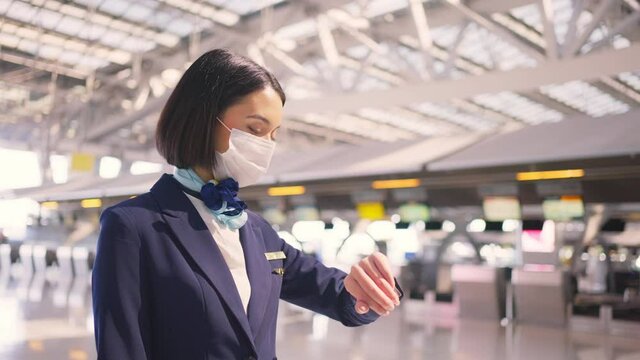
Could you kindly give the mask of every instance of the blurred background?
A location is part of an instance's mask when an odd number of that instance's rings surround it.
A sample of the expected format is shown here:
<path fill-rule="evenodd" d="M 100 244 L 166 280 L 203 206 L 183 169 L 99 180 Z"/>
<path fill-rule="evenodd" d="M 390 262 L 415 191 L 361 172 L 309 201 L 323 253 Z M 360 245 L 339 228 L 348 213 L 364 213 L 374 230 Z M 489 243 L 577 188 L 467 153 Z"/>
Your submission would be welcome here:
<path fill-rule="evenodd" d="M 282 302 L 277 336 L 280 359 L 640 359 L 640 61 L 640 3 L 636 0 L 288 0 L 0 0 L 0 359 L 95 359 L 89 278 L 96 248 L 100 212 L 106 207 L 147 191 L 163 172 L 172 172 L 155 151 L 154 132 L 159 113 L 184 70 L 203 52 L 221 46 L 246 55 L 275 73 L 289 96 L 276 153 L 268 176 L 259 185 L 240 191 L 251 207 L 269 220 L 285 241 L 328 264 L 344 269 L 376 250 L 386 253 L 407 296 L 400 309 L 372 325 L 355 330 Z"/>

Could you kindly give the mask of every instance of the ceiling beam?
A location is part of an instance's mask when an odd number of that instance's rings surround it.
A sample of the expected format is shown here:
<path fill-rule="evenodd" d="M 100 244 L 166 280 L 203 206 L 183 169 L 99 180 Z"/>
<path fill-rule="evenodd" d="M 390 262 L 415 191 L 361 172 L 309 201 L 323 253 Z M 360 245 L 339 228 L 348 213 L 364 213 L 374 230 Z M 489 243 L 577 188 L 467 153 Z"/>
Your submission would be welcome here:
<path fill-rule="evenodd" d="M 540 0 L 539 6 L 541 11 L 541 16 L 544 26 L 544 36 L 546 47 L 546 54 L 549 59 L 557 59 L 559 55 L 558 48 L 558 43 L 556 35 L 554 26 L 555 22 L 554 17 L 554 5 L 552 0 Z"/>
<path fill-rule="evenodd" d="M 576 109 L 554 99 L 538 91 L 531 91 L 529 92 L 525 92 L 519 93 L 519 95 L 529 99 L 546 107 L 557 111 L 567 116 L 584 115 L 584 113 Z"/>
<path fill-rule="evenodd" d="M 589 51 L 595 50 L 607 44 L 612 41 L 615 36 L 621 34 L 629 28 L 635 27 L 637 31 L 640 20 L 640 9 L 635 9 L 633 13 L 629 15 L 608 31 L 606 35 L 601 39 L 592 45 L 591 49 Z"/>
<path fill-rule="evenodd" d="M 633 45 L 627 48 L 619 50 L 610 50 L 556 62 L 548 62 L 531 69 L 522 68 L 501 72 L 491 72 L 481 75 L 455 80 L 443 80 L 424 83 L 402 85 L 392 89 L 376 90 L 361 93 L 330 95 L 322 97 L 292 100 L 285 109 L 286 116 L 302 116 L 308 113 L 321 113 L 329 111 L 333 113 L 348 113 L 363 107 L 377 107 L 381 108 L 419 103 L 427 101 L 448 101 L 453 98 L 469 98 L 480 94 L 507 91 L 527 91 L 544 85 L 555 84 L 575 80 L 593 80 L 602 76 L 615 75 L 623 72 L 638 70 L 638 64 L 636 59 L 640 58 L 640 45 Z"/>
<path fill-rule="evenodd" d="M 247 46 L 252 38 L 250 34 L 259 33 L 262 26 L 261 17 L 253 16 L 242 20 L 233 30 L 222 27 L 215 27 L 211 35 L 203 36 L 200 41 L 200 47 L 204 52 L 214 48 L 231 46 L 242 52 L 246 51 Z M 142 109 L 130 114 L 119 113 L 101 121 L 87 132 L 86 137 L 79 137 L 73 140 L 65 140 L 64 143 L 94 142 L 107 135 L 123 127 L 129 126 L 134 122 L 162 109 L 171 91 L 169 89 L 163 96 L 149 100 Z M 178 51 L 170 56 L 161 56 L 155 59 L 152 52 L 144 55 L 147 59 L 154 59 L 148 73 L 159 73 L 168 68 L 173 67 L 182 70 L 189 59 L 186 52 Z M 308 10 L 304 3 L 294 3 L 289 6 L 296 6 L 296 11 L 282 7 L 273 8 L 273 20 L 283 26 L 304 20 L 308 15 Z M 347 4 L 347 0 L 329 0 L 317 5 L 313 10 L 321 12 L 326 11 L 333 7 Z M 108 89 L 104 88 L 100 92 L 108 92 Z"/>
<path fill-rule="evenodd" d="M 130 125 L 134 122 L 161 110 L 169 97 L 170 93 L 168 90 L 162 96 L 148 100 L 150 101 L 140 110 L 127 114 L 119 114 L 99 122 L 86 132 L 86 137 L 82 138 L 83 141 L 95 141 L 106 135 L 111 133 L 123 127 Z"/>
<path fill-rule="evenodd" d="M 5 50 L 0 53 L 0 60 L 15 64 L 53 73 L 55 73 L 74 78 L 84 80 L 91 74 L 89 72 L 81 71 L 63 66 L 57 63 L 39 60 L 18 55 L 7 53 Z"/>
<path fill-rule="evenodd" d="M 371 141 L 364 137 L 363 137 L 338 130 L 311 124 L 293 118 L 287 120 L 284 126 L 284 130 L 298 131 L 301 132 L 324 138 L 333 142 L 341 142 L 353 144 L 360 144 Z"/>
<path fill-rule="evenodd" d="M 458 0 L 445 0 L 448 5 L 462 13 L 465 17 L 498 36 L 505 41 L 518 49 L 523 53 L 538 61 L 544 60 L 544 56 L 536 49 L 529 44 L 525 43 L 510 31 L 491 21 L 469 7 L 463 4 Z"/>
<path fill-rule="evenodd" d="M 397 39 L 404 35 L 415 35 L 415 23 L 411 15 L 402 9 L 394 14 L 395 18 L 392 22 L 382 21 L 376 21 L 374 25 L 376 33 L 382 36 L 386 39 Z M 504 12 L 516 7 L 532 4 L 538 0 L 477 0 L 468 2 L 467 7 L 477 13 L 482 14 L 489 14 L 499 12 Z M 431 30 L 442 26 L 451 25 L 457 25 L 466 21 L 467 19 L 462 13 L 448 6 L 440 6 L 429 10 L 429 26 Z M 310 55 L 318 56 L 322 51 L 321 44 L 317 41 L 309 40 L 309 38 L 302 37 L 297 40 L 299 44 L 294 50 L 290 52 L 291 56 L 297 59 L 304 59 Z M 347 49 L 359 43 L 356 39 L 343 33 L 337 32 L 333 34 L 338 49 Z"/>
<path fill-rule="evenodd" d="M 569 44 L 565 50 L 564 57 L 571 57 L 577 55 L 580 51 L 583 46 L 588 40 L 593 32 L 596 28 L 601 22 L 609 11 L 610 7 L 618 2 L 617 0 L 602 0 L 599 5 L 595 10 L 591 21 L 577 38 Z"/>

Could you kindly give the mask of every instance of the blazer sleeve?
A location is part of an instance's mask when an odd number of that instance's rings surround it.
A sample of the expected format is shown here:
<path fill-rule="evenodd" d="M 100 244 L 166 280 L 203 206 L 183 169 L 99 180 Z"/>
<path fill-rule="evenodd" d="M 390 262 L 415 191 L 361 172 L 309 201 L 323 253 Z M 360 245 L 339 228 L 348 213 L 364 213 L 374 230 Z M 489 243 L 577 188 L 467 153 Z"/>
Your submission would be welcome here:
<path fill-rule="evenodd" d="M 144 289 L 145 279 L 141 257 L 141 243 L 137 231 L 130 218 L 122 208 L 109 208 L 103 212 L 100 219 L 101 225 L 92 277 L 92 287 L 95 335 L 98 360 L 137 360 L 150 359 L 149 348 L 150 344 L 148 306 L 144 306 L 146 295 Z"/>
<path fill-rule="evenodd" d="M 283 280 L 280 298 L 284 300 L 316 312 L 320 313 L 340 322 L 346 326 L 352 327 L 368 324 L 376 320 L 380 316 L 372 310 L 365 314 L 358 314 L 355 310 L 355 300 L 344 287 L 344 278 L 348 275 L 339 269 L 327 267 L 314 257 L 307 255 L 292 247 L 281 239 L 282 243 L 282 250 L 285 254 Z"/>

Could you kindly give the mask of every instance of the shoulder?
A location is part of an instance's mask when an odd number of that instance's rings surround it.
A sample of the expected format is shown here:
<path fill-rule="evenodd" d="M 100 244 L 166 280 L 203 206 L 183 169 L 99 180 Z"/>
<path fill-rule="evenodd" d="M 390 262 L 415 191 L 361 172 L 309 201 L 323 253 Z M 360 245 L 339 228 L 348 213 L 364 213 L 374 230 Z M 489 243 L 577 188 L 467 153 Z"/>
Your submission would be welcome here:
<path fill-rule="evenodd" d="M 133 216 L 148 212 L 158 211 L 157 205 L 149 192 L 143 194 L 133 197 L 110 206 L 104 209 L 102 214 L 112 213 L 116 213 L 125 216 Z"/>
<path fill-rule="evenodd" d="M 110 206 L 104 209 L 100 216 L 101 227 L 120 227 L 122 231 L 126 231 L 139 234 L 141 231 L 141 225 L 146 224 L 152 224 L 157 217 L 160 210 L 152 197 L 149 193 L 145 193 L 138 196 L 133 197 Z"/>

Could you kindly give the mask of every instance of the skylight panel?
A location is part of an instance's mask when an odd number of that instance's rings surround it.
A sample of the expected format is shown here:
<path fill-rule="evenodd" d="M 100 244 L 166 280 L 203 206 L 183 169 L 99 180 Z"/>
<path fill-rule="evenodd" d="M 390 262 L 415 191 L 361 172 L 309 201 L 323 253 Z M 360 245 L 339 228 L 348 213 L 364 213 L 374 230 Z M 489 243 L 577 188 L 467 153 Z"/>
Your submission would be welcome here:
<path fill-rule="evenodd" d="M 185 36 L 191 33 L 193 28 L 193 25 L 189 22 L 182 19 L 174 19 L 173 21 L 166 26 L 166 30 L 167 30 L 180 36 Z"/>
<path fill-rule="evenodd" d="M 500 112 L 527 123 L 532 124 L 536 124 L 544 122 L 555 122 L 563 119 L 563 114 L 557 111 L 519 95 L 511 92 L 502 92 L 495 94 L 484 94 L 473 97 L 474 102 L 487 108 Z"/>
<path fill-rule="evenodd" d="M 56 28 L 57 31 L 74 36 L 78 34 L 86 25 L 84 21 L 68 16 L 64 16 L 58 24 Z"/>
<path fill-rule="evenodd" d="M 367 5 L 365 9 L 364 16 L 368 18 L 372 18 L 402 9 L 408 7 L 408 0 L 387 1 L 389 0 L 372 0 L 367 3 Z"/>
<path fill-rule="evenodd" d="M 373 108 L 364 108 L 356 112 L 357 115 L 361 117 L 374 120 L 378 122 L 390 125 L 394 127 L 418 133 L 418 134 L 427 136 L 437 134 L 439 129 L 420 115 L 413 113 L 409 115 L 409 111 L 403 111 L 401 114 L 395 111 L 389 111 Z"/>
<path fill-rule="evenodd" d="M 131 2 L 127 1 L 119 0 L 110 0 L 108 1 L 102 1 L 100 5 L 99 4 L 99 9 L 115 16 L 118 17 L 122 16 L 127 10 L 131 6 Z M 78 0 L 79 3 L 85 2 L 85 0 Z"/>
<path fill-rule="evenodd" d="M 509 12 L 512 16 L 518 19 L 537 31 L 541 33 L 544 31 L 543 25 L 540 12 L 540 6 L 537 2 L 531 4 L 511 9 Z"/>
<path fill-rule="evenodd" d="M 636 73 L 630 72 L 626 72 L 618 75 L 618 79 L 635 90 L 635 91 L 640 92 L 640 72 Z"/>
<path fill-rule="evenodd" d="M 411 106 L 414 110 L 433 117 L 450 121 L 451 122 L 475 130 L 486 130 L 495 127 L 495 123 L 469 113 L 464 112 L 456 108 L 456 107 L 445 104 L 438 104 L 427 102 Z"/>
<path fill-rule="evenodd" d="M 458 49 L 458 53 L 474 62 L 490 69 L 495 68 L 503 70 L 509 70 L 515 67 L 531 67 L 536 65 L 535 60 L 524 54 L 518 49 L 509 44 L 496 35 L 483 28 L 478 27 L 474 24 L 469 24 L 471 28 L 467 31 Z"/>
<path fill-rule="evenodd" d="M 304 38 L 312 36 L 317 33 L 317 27 L 315 19 L 311 18 L 289 25 L 282 27 L 277 30 L 275 35 L 278 37 L 296 39 Z"/>
<path fill-rule="evenodd" d="M 619 114 L 629 111 L 629 105 L 616 99 L 607 93 L 603 92 L 594 86 L 583 81 L 572 81 L 562 84 L 544 86 L 540 88 L 541 92 L 565 104 L 581 111 L 593 117 L 599 117 L 610 114 Z"/>
<path fill-rule="evenodd" d="M 375 140 L 389 142 L 405 139 L 409 139 L 415 137 L 415 135 L 406 131 L 397 129 L 385 124 L 380 124 L 373 121 L 356 116 L 350 115 L 338 115 L 336 120 L 336 116 L 328 116 L 317 114 L 307 114 L 299 119 L 311 124 L 352 134 Z"/>
<path fill-rule="evenodd" d="M 122 42 L 119 47 L 123 49 L 132 53 L 141 51 L 144 52 L 151 50 L 156 47 L 156 43 L 142 39 L 130 36 L 123 41 Z"/>
<path fill-rule="evenodd" d="M 4 16 L 21 21 L 26 23 L 30 23 L 36 17 L 37 13 L 37 9 L 27 4 L 20 2 L 13 1 L 9 1 L 10 5 L 5 11 Z"/>
<path fill-rule="evenodd" d="M 460 26 L 454 25 L 447 25 L 445 26 L 441 26 L 430 30 L 433 41 L 438 45 L 446 48 L 452 45 L 456 39 L 460 30 Z"/>
<path fill-rule="evenodd" d="M 253 13 L 259 11 L 264 8 L 270 6 L 278 4 L 283 2 L 285 0 L 246 0 L 240 1 L 218 0 L 207 0 L 210 4 L 221 7 L 227 10 L 231 11 L 240 15 L 245 15 Z"/>
<path fill-rule="evenodd" d="M 125 12 L 125 13 L 121 16 L 129 20 L 136 22 L 142 21 L 151 16 L 154 10 L 136 3 L 133 3 Z"/>

